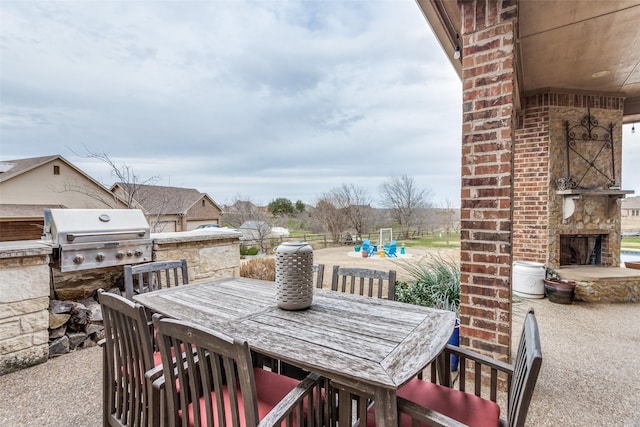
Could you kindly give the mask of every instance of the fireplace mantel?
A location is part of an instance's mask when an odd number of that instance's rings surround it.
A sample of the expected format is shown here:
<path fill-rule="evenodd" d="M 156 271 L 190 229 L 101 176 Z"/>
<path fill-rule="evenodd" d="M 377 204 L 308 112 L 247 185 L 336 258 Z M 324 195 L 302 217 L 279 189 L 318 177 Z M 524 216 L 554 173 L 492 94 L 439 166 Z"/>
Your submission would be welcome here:
<path fill-rule="evenodd" d="M 575 200 L 585 197 L 608 197 L 607 211 L 610 216 L 615 213 L 616 205 L 615 201 L 619 198 L 623 198 L 629 194 L 634 194 L 634 190 L 604 189 L 571 189 L 567 190 L 558 190 L 557 194 L 564 196 L 563 211 L 563 219 L 566 220 L 570 218 L 575 212 Z"/>

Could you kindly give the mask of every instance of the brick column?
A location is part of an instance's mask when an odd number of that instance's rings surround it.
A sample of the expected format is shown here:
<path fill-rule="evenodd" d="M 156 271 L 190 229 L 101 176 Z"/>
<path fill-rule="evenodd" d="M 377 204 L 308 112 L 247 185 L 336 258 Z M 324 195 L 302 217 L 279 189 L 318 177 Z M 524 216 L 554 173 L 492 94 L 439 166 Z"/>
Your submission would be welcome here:
<path fill-rule="evenodd" d="M 512 143 L 514 108 L 514 36 L 517 11 L 515 0 L 477 0 L 459 2 L 462 14 L 463 96 L 461 224 L 461 344 L 505 361 L 510 357 L 511 307 L 511 241 L 512 223 L 511 214 L 512 192 Z"/>

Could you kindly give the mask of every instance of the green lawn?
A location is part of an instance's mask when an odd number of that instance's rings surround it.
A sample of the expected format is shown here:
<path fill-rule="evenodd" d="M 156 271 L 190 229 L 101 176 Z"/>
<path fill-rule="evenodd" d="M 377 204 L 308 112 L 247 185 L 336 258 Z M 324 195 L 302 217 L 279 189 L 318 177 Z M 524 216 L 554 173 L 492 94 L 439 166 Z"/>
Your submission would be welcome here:
<path fill-rule="evenodd" d="M 626 237 L 621 240 L 621 249 L 624 250 L 640 250 L 640 237 Z"/>

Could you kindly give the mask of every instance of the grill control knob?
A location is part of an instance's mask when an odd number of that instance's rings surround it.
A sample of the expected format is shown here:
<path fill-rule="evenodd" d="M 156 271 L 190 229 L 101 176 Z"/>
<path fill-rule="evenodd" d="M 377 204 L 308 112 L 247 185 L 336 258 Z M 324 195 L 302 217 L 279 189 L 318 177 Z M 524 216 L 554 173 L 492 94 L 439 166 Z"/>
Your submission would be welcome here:
<path fill-rule="evenodd" d="M 104 261 L 105 257 L 104 253 L 98 253 L 97 255 L 96 253 L 95 260 L 99 262 Z"/>
<path fill-rule="evenodd" d="M 73 259 L 73 262 L 76 264 L 82 264 L 84 261 L 84 256 L 80 254 L 76 255 L 75 256 Z"/>
<path fill-rule="evenodd" d="M 119 259 L 123 259 L 125 255 L 124 251 L 117 251 L 115 255 L 116 258 Z"/>
<path fill-rule="evenodd" d="M 131 250 L 127 250 L 126 255 L 128 256 L 126 257 L 130 257 L 133 256 L 133 252 Z"/>
<path fill-rule="evenodd" d="M 138 257 L 142 256 L 143 254 L 142 250 L 138 249 L 136 249 L 134 253 L 135 256 Z"/>

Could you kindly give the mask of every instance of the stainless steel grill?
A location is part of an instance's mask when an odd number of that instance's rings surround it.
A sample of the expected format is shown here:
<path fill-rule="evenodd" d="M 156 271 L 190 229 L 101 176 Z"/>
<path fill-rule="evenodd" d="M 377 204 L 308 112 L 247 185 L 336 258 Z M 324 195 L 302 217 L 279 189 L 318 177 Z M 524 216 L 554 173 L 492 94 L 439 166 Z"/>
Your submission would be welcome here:
<path fill-rule="evenodd" d="M 43 239 L 53 246 L 53 266 L 63 272 L 130 264 L 152 261 L 152 244 L 149 226 L 141 210 L 129 209 L 44 209 L 44 232 Z"/>

